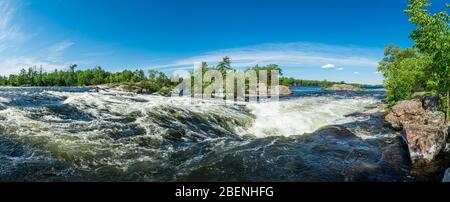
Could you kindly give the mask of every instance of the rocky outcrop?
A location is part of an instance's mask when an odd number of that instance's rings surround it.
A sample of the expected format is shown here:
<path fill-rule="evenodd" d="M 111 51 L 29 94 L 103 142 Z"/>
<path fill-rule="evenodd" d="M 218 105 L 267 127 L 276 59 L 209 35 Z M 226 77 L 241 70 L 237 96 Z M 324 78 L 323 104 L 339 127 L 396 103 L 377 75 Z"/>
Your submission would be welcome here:
<path fill-rule="evenodd" d="M 279 96 L 285 96 L 293 94 L 292 93 L 292 91 L 288 86 L 280 85 L 278 87 L 277 85 L 279 92 Z"/>
<path fill-rule="evenodd" d="M 330 87 L 325 88 L 325 90 L 338 91 L 361 91 L 362 89 L 360 87 L 348 84 L 335 84 Z"/>
<path fill-rule="evenodd" d="M 402 130 L 404 133 L 408 142 L 408 146 L 413 163 L 418 164 L 426 163 L 427 164 L 435 161 L 438 155 L 445 147 L 448 134 L 448 127 L 445 121 L 445 115 L 443 112 L 435 111 L 436 101 L 432 98 L 428 98 L 421 100 L 409 100 L 400 102 L 391 109 L 394 111 L 385 118 L 395 129 Z"/>
<path fill-rule="evenodd" d="M 441 105 L 441 103 L 439 99 L 437 97 L 433 96 L 426 96 L 422 98 L 422 105 L 425 110 L 436 111 L 438 110 Z"/>
<path fill-rule="evenodd" d="M 249 96 L 270 96 L 272 92 L 270 88 L 266 84 L 262 83 L 259 83 L 257 87 L 256 91 L 249 91 Z M 292 94 L 292 90 L 287 86 L 282 85 L 278 85 L 273 87 L 273 90 L 276 90 L 278 87 L 278 95 L 281 96 L 287 96 Z M 267 89 L 265 90 L 262 89 Z"/>
<path fill-rule="evenodd" d="M 132 92 L 132 88 L 128 85 L 119 85 L 119 86 L 114 88 L 114 90 L 115 90 L 123 92 Z"/>
<path fill-rule="evenodd" d="M 137 87 L 133 92 L 137 94 L 148 94 L 148 90 L 144 88 L 140 87 Z"/>

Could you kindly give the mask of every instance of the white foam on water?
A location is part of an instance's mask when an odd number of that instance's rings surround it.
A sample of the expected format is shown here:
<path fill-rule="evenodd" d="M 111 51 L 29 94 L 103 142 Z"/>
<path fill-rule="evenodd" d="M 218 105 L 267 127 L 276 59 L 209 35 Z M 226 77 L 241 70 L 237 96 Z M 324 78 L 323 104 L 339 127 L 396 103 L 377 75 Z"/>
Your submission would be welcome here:
<path fill-rule="evenodd" d="M 11 100 L 7 98 L 1 97 L 0 98 L 0 103 L 6 103 L 4 104 L 11 102 Z"/>
<path fill-rule="evenodd" d="M 258 137 L 277 136 L 283 136 L 300 135 L 313 132 L 321 127 L 332 124 L 340 124 L 355 121 L 350 118 L 346 118 L 345 115 L 362 110 L 366 107 L 373 105 L 378 101 L 374 98 L 365 97 L 349 98 L 339 98 L 328 96 L 323 96 L 319 97 L 305 97 L 276 102 L 269 102 L 257 104 L 251 104 L 246 107 L 256 116 L 255 124 L 247 132 Z"/>
<path fill-rule="evenodd" d="M 236 125 L 236 131 L 240 128 L 235 123 L 248 121 L 250 126 L 252 118 L 246 113 L 237 107 L 227 106 L 211 103 L 191 103 L 191 99 L 181 98 L 169 98 L 160 96 L 142 95 L 132 95 L 123 93 L 80 93 L 45 91 L 45 95 L 63 98 L 63 103 L 93 117 L 93 120 L 73 120 L 69 122 L 61 122 L 61 118 L 53 115 L 31 116 L 29 110 L 10 107 L 5 110 L 0 111 L 0 116 L 3 120 L 0 125 L 7 132 L 3 135 L 8 135 L 27 144 L 34 145 L 40 149 L 50 152 L 54 158 L 73 161 L 80 168 L 87 169 L 100 167 L 105 165 L 112 166 L 125 170 L 131 165 L 138 163 L 144 159 L 153 159 L 156 165 L 171 152 L 170 147 L 160 148 L 156 146 L 139 145 L 139 139 L 150 142 L 162 141 L 170 129 L 160 124 L 164 122 L 185 132 L 185 136 L 203 137 L 207 141 L 210 131 L 206 130 L 201 131 L 197 128 L 202 124 L 224 132 L 228 129 L 226 124 L 220 124 L 220 122 L 230 122 L 231 126 Z M 117 139 L 110 137 L 110 133 L 116 134 L 129 127 L 139 127 L 145 130 L 145 134 L 131 134 L 131 136 Z M 203 123 L 181 121 L 183 117 L 196 116 L 203 118 Z M 126 123 L 115 121 L 131 116 L 137 119 Z M 209 125 L 204 121 L 209 121 Z"/>
<path fill-rule="evenodd" d="M 217 138 L 217 131 L 230 132 L 229 128 L 233 127 L 237 135 L 252 134 L 258 137 L 299 135 L 312 132 L 321 127 L 339 121 L 346 121 L 344 115 L 361 110 L 368 106 L 377 102 L 375 98 L 359 97 L 361 98 L 309 97 L 298 98 L 277 102 L 270 102 L 255 104 L 250 104 L 246 107 L 253 114 L 254 118 L 240 107 L 236 106 L 226 106 L 211 102 L 198 102 L 192 103 L 190 99 L 184 98 L 169 98 L 160 96 L 144 95 L 135 95 L 127 93 L 111 93 L 107 92 L 91 93 L 79 93 L 46 91 L 45 95 L 63 98 L 65 104 L 91 116 L 94 120 L 75 120 L 68 122 L 63 122 L 59 116 L 47 115 L 36 118 L 30 115 L 26 109 L 9 108 L 0 111 L 1 125 L 6 132 L 5 135 L 9 135 L 19 140 L 50 152 L 54 158 L 72 161 L 80 168 L 95 169 L 110 165 L 125 170 L 131 165 L 144 161 L 154 162 L 155 167 L 160 166 L 159 162 L 165 160 L 173 148 L 169 147 L 162 148 L 146 144 L 140 145 L 141 141 L 128 141 L 134 138 L 155 141 L 162 141 L 167 134 L 169 129 L 166 125 L 184 131 L 184 136 L 202 137 L 204 142 L 212 138 Z M 144 134 L 133 134 L 129 137 L 116 139 L 108 134 L 122 133 L 128 127 L 134 128 L 138 126 L 144 130 Z M 134 116 L 130 123 L 124 123 L 113 120 Z M 190 122 L 194 116 L 202 119 L 201 123 Z"/>

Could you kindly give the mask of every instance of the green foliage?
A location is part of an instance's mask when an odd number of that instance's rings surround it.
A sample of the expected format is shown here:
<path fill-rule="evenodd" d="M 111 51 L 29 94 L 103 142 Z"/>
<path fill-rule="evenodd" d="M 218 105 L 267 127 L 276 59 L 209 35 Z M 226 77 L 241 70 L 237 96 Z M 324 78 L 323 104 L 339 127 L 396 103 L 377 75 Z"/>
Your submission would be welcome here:
<path fill-rule="evenodd" d="M 433 14 L 426 9 L 431 5 L 428 0 L 408 0 L 408 9 L 404 11 L 410 16 L 409 21 L 416 26 L 415 30 L 411 33 L 410 37 L 414 42 L 414 49 L 400 49 L 397 47 L 389 46 L 386 50 L 386 57 L 380 64 L 379 70 L 385 75 L 385 86 L 388 92 L 388 100 L 392 102 L 409 98 L 414 91 L 427 90 L 434 94 L 438 95 L 445 105 L 446 112 L 449 116 L 450 104 L 450 32 L 449 26 L 450 18 L 447 12 L 443 11 Z M 449 4 L 445 5 L 450 8 Z"/>
<path fill-rule="evenodd" d="M 430 6 L 429 0 L 409 0 L 408 10 L 404 11 L 410 16 L 410 22 L 416 25 L 416 28 L 410 36 L 415 42 L 415 47 L 418 48 L 420 52 L 427 54 L 432 58 L 432 65 L 425 69 L 428 79 L 427 83 L 440 97 L 446 104 L 445 108 L 448 116 L 450 108 L 450 31 L 449 27 L 450 17 L 448 13 L 444 11 L 434 14 L 432 14 L 425 9 Z M 449 4 L 446 4 L 447 8 L 450 8 Z"/>
<path fill-rule="evenodd" d="M 8 81 L 8 78 L 1 76 L 0 77 L 0 86 L 2 86 L 7 85 Z"/>
<path fill-rule="evenodd" d="M 280 83 L 281 85 L 290 86 L 319 86 L 326 87 L 330 86 L 334 84 L 345 84 L 345 81 L 335 82 L 325 80 L 321 81 L 315 80 L 304 80 L 298 79 L 291 77 L 283 77 L 281 78 L 280 79 Z"/>
<path fill-rule="evenodd" d="M 68 71 L 62 71 L 56 70 L 50 73 L 44 72 L 41 67 L 38 71 L 35 67 L 26 69 L 22 69 L 18 75 L 11 75 L 8 77 L 0 77 L 0 85 L 21 86 L 90 86 L 110 83 L 113 84 L 128 84 L 131 88 L 131 86 L 143 88 L 150 92 L 156 92 L 165 87 L 166 89 L 171 89 L 173 85 L 168 77 L 163 72 L 159 72 L 155 70 L 150 70 L 147 78 L 143 70 L 136 70 L 134 71 L 126 70 L 119 72 L 113 73 L 106 71 L 101 67 L 96 67 L 92 69 L 82 70 L 75 71 L 77 65 L 70 66 Z"/>
<path fill-rule="evenodd" d="M 427 90 L 427 78 L 424 70 L 429 66 L 430 66 L 432 61 L 429 56 L 419 53 L 413 48 L 402 49 L 396 46 L 390 45 L 385 50 L 385 58 L 380 63 L 378 69 L 385 76 L 384 85 L 387 91 L 387 101 L 393 104 L 400 100 L 409 99 L 414 92 Z"/>
<path fill-rule="evenodd" d="M 283 74 L 282 70 L 278 65 L 274 64 L 270 64 L 263 66 L 255 65 L 255 66 L 248 69 L 245 71 L 255 71 L 258 79 L 259 80 L 261 75 L 260 74 L 261 71 L 265 70 L 267 72 L 266 79 L 267 77 L 267 82 L 269 85 L 272 84 L 272 76 L 271 72 L 274 71 L 278 73 L 278 77 L 282 76 Z"/>
<path fill-rule="evenodd" d="M 0 85 L 19 86 L 89 86 L 105 84 L 125 84 L 131 89 L 135 89 L 139 88 L 144 89 L 149 93 L 158 92 L 162 94 L 167 94 L 181 81 L 174 83 L 171 80 L 165 73 L 154 70 L 149 70 L 147 74 L 142 70 L 125 70 L 113 73 L 106 71 L 101 67 L 96 67 L 92 69 L 81 70 L 77 70 L 78 65 L 72 65 L 65 71 L 59 70 L 55 70 L 49 73 L 35 67 L 21 70 L 19 74 L 14 74 L 7 77 L 0 76 Z M 317 81 L 311 80 L 302 80 L 289 77 L 282 77 L 283 73 L 281 68 L 275 64 L 270 64 L 263 66 L 256 65 L 247 69 L 246 71 L 255 70 L 258 79 L 262 70 L 267 70 L 268 78 L 267 84 L 270 89 L 272 79 L 270 74 L 272 70 L 278 71 L 278 76 L 281 85 L 290 86 L 330 86 L 330 85 L 344 82 Z M 200 69 L 203 74 L 209 70 L 217 70 L 222 73 L 223 79 L 226 79 L 226 73 L 230 71 L 238 71 L 231 66 L 231 61 L 229 57 L 224 57 L 222 61 L 216 66 L 211 66 L 203 62 Z M 207 82 L 203 81 L 201 88 L 197 92 L 203 91 L 207 87 L 212 84 L 213 81 Z M 245 90 L 249 91 L 249 78 L 245 78 Z M 194 76 L 192 73 L 191 80 L 191 87 L 194 88 Z M 226 93 L 226 82 L 223 82 L 224 86 L 223 93 Z M 236 74 L 239 76 L 247 76 L 244 74 Z"/>
<path fill-rule="evenodd" d="M 162 87 L 159 91 L 162 95 L 166 95 L 170 93 L 172 89 L 168 87 L 164 86 L 166 87 Z"/>
<path fill-rule="evenodd" d="M 227 56 L 225 57 L 224 57 L 222 61 L 219 62 L 217 66 L 217 70 L 219 70 L 224 76 L 226 72 L 226 71 L 230 70 L 234 70 L 231 67 L 231 61 L 229 57 Z"/>

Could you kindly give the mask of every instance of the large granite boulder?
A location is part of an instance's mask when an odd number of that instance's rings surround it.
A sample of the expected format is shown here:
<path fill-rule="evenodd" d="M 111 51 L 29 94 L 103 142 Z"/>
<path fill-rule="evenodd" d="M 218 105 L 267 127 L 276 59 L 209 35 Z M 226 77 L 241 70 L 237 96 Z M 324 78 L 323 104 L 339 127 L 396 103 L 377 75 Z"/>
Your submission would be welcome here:
<path fill-rule="evenodd" d="M 404 130 L 407 141 L 412 161 L 416 164 L 421 163 L 429 163 L 435 160 L 438 155 L 445 147 L 448 134 L 448 128 L 445 122 L 445 115 L 443 112 L 428 110 L 424 109 L 424 104 L 429 109 L 433 109 L 432 99 L 426 98 L 427 102 L 419 100 L 409 100 L 400 102 L 392 108 L 393 112 L 386 116 L 386 120 L 395 128 Z"/>
<path fill-rule="evenodd" d="M 292 94 L 292 90 L 287 86 L 281 85 L 275 87 L 278 87 L 279 95 L 280 96 L 286 96 Z"/>
<path fill-rule="evenodd" d="M 258 86 L 257 92 L 251 92 L 250 90 L 249 95 L 252 96 L 257 96 L 255 95 L 264 96 L 270 96 L 272 92 L 272 90 L 275 90 L 275 94 L 277 89 L 278 91 L 278 96 L 287 96 L 292 94 L 292 90 L 287 86 L 282 85 L 274 86 L 273 89 L 270 89 L 267 85 L 263 83 L 259 83 Z M 261 90 L 263 89 L 268 89 L 266 90 Z"/>
<path fill-rule="evenodd" d="M 114 90 L 122 92 L 132 92 L 132 88 L 128 85 L 120 85 L 116 87 L 115 86 Z"/>

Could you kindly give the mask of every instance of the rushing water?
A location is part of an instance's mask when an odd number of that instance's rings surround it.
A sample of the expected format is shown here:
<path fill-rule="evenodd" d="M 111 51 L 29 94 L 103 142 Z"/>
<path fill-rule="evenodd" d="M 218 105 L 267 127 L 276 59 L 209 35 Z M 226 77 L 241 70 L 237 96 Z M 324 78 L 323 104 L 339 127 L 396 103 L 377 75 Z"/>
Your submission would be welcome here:
<path fill-rule="evenodd" d="M 373 106 L 385 95 L 382 91 L 375 91 L 355 93 L 340 93 L 323 91 L 316 87 L 294 88 L 294 95 L 283 99 L 279 103 L 269 102 L 256 103 L 245 106 L 227 106 L 215 103 L 193 102 L 185 98 L 173 98 L 102 91 L 94 93 L 82 88 L 0 88 L 0 181 L 161 181 L 234 180 L 267 181 L 314 180 L 321 181 L 341 179 L 327 177 L 319 172 L 313 175 L 296 172 L 299 168 L 286 166 L 289 161 L 277 162 L 282 158 L 295 158 L 292 163 L 301 158 L 306 158 L 307 154 L 300 153 L 307 143 L 299 138 L 306 133 L 311 133 L 323 126 L 354 121 L 344 115 Z"/>

